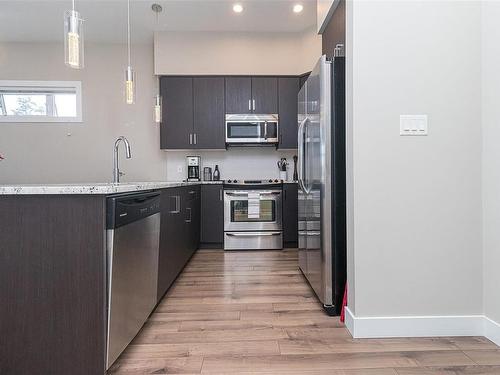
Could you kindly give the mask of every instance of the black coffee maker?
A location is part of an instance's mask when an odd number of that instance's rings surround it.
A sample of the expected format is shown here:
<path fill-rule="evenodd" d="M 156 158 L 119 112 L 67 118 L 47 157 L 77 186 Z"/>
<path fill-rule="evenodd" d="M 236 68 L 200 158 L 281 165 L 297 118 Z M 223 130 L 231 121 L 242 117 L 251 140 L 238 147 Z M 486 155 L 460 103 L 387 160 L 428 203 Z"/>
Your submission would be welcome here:
<path fill-rule="evenodd" d="M 202 179 L 200 178 L 201 174 L 200 172 L 201 166 L 201 157 L 199 156 L 187 156 L 187 181 L 199 181 Z"/>

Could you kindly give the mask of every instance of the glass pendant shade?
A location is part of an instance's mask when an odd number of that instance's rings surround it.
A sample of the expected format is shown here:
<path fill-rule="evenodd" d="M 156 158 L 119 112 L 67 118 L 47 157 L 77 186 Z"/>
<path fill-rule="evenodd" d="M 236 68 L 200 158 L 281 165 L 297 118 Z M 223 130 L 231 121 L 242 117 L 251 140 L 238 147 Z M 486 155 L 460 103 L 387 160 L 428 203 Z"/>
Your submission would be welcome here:
<path fill-rule="evenodd" d="M 136 91 L 135 73 L 133 69 L 129 66 L 128 66 L 126 70 L 125 77 L 125 100 L 127 104 L 133 104 L 135 103 Z"/>
<path fill-rule="evenodd" d="M 156 123 L 161 123 L 162 119 L 162 98 L 160 95 L 156 95 L 155 99 L 154 112 L 154 119 Z"/>
<path fill-rule="evenodd" d="M 74 10 L 65 11 L 64 20 L 64 36 L 65 58 L 65 64 L 70 67 L 76 69 L 80 69 L 84 67 L 84 49 L 83 20 L 78 12 Z"/>

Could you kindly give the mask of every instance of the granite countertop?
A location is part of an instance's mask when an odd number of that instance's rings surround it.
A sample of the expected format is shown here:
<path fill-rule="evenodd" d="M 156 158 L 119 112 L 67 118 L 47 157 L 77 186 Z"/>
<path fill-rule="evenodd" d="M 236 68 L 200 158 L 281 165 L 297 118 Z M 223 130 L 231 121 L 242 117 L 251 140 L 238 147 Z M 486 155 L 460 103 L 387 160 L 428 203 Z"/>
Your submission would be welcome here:
<path fill-rule="evenodd" d="M 32 195 L 79 194 L 84 195 L 88 194 L 103 195 L 130 192 L 135 192 L 158 189 L 185 186 L 205 184 L 222 184 L 224 181 L 211 181 L 189 182 L 184 181 L 178 182 L 169 182 L 159 181 L 157 182 L 125 182 L 116 184 L 112 183 L 80 183 L 70 184 L 48 184 L 44 185 L 32 184 L 8 185 L 0 185 L 0 195 Z M 285 184 L 296 184 L 296 181 L 284 181 Z"/>
<path fill-rule="evenodd" d="M 41 195 L 45 194 L 49 195 L 56 194 L 108 194 L 143 191 L 157 189 L 204 184 L 221 184 L 222 181 L 181 182 L 160 182 L 125 182 L 116 184 L 114 183 L 97 183 L 53 184 L 39 185 L 35 184 L 7 185 L 0 185 L 0 195 Z"/>

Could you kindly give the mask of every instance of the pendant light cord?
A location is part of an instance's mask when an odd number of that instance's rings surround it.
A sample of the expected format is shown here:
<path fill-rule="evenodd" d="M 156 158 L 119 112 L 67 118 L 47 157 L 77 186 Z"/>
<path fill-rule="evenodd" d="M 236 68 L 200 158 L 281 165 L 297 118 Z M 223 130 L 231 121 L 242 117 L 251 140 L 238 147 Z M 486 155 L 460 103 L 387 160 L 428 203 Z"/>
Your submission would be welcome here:
<path fill-rule="evenodd" d="M 74 12 L 75 8 L 75 0 L 72 0 L 72 9 Z"/>
<path fill-rule="evenodd" d="M 127 36 L 128 54 L 128 66 L 130 67 L 131 64 L 130 63 L 131 59 L 130 54 L 130 0 L 127 0 Z"/>

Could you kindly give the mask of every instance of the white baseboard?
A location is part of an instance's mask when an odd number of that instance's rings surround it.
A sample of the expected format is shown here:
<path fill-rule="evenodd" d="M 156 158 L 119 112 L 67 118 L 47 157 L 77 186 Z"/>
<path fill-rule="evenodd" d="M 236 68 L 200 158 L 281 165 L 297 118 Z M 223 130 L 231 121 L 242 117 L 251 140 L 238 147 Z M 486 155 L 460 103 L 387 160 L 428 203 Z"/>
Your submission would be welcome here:
<path fill-rule="evenodd" d="M 400 337 L 428 337 L 451 336 L 484 336 L 500 346 L 500 325 L 493 321 L 482 315 L 452 316 L 409 316 L 387 317 L 357 317 L 351 312 L 349 308 L 346 308 L 346 316 L 345 323 L 348 330 L 354 338 L 377 338 Z"/>
<path fill-rule="evenodd" d="M 489 317 L 484 317 L 484 336 L 497 345 L 500 346 L 500 324 L 488 318 Z"/>

